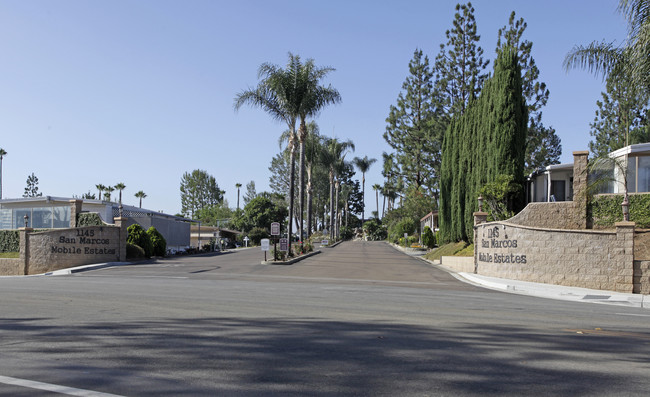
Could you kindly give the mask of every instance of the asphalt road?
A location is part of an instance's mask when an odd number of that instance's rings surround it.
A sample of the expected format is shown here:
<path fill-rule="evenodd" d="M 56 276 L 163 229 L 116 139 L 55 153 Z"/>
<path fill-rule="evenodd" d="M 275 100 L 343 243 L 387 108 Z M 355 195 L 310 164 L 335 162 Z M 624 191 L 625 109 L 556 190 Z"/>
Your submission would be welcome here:
<path fill-rule="evenodd" d="M 23 396 L 77 395 L 166 396 L 229 395 L 337 396 L 439 396 L 501 395 L 646 396 L 650 387 L 650 314 L 644 309 L 548 300 L 491 291 L 459 282 L 449 274 L 399 252 L 385 243 L 345 243 L 292 266 L 259 265 L 264 256 L 257 248 L 218 255 L 172 258 L 63 276 L 0 278 L 0 395 Z M 58 388 L 59 393 L 43 390 Z"/>

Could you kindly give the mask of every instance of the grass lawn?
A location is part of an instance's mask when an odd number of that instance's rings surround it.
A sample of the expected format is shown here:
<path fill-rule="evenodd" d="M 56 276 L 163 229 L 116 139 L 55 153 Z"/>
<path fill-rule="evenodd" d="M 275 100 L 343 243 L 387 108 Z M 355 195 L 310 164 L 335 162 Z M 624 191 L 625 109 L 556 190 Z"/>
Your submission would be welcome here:
<path fill-rule="evenodd" d="M 3 252 L 1 253 L 0 254 L 0 258 L 19 258 L 19 252 Z"/>
<path fill-rule="evenodd" d="M 429 260 L 439 260 L 441 256 L 473 256 L 474 250 L 473 244 L 468 244 L 462 241 L 461 242 L 445 244 L 426 254 L 424 257 Z"/>

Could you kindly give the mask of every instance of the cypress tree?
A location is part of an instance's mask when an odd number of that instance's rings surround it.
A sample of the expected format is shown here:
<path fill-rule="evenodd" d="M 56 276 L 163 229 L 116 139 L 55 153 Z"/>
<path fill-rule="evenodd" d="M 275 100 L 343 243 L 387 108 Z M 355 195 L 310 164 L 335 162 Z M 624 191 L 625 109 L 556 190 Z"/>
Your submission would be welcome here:
<path fill-rule="evenodd" d="M 473 212 L 477 210 L 478 191 L 485 184 L 495 180 L 499 174 L 513 175 L 515 182 L 523 184 L 525 147 L 528 115 L 525 100 L 522 94 L 521 73 L 516 51 L 510 47 L 505 47 L 499 52 L 494 71 L 494 75 L 487 80 L 479 98 L 470 102 L 470 106 L 463 115 L 453 120 L 446 132 L 442 164 L 442 179 L 441 184 L 443 188 L 441 204 L 441 223 L 442 237 L 445 241 L 464 240 L 471 241 L 473 237 Z M 523 203 L 523 195 L 514 201 L 512 209 L 517 210 Z"/>

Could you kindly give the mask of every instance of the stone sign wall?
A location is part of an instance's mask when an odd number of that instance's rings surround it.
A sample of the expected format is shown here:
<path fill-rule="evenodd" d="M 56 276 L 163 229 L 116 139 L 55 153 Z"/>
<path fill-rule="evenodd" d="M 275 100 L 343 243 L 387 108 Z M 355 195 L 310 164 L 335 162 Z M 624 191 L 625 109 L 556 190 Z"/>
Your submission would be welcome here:
<path fill-rule="evenodd" d="M 478 223 L 475 227 L 475 265 L 476 273 L 488 276 L 508 278 L 520 280 L 632 293 L 634 289 L 634 222 L 619 222 L 615 231 L 545 229 L 523 226 L 505 222 Z"/>
<path fill-rule="evenodd" d="M 26 274 L 39 274 L 63 268 L 72 267 L 88 264 L 120 261 L 120 226 L 91 226 L 69 229 L 60 229 L 44 232 L 27 234 L 29 252 L 26 263 Z"/>

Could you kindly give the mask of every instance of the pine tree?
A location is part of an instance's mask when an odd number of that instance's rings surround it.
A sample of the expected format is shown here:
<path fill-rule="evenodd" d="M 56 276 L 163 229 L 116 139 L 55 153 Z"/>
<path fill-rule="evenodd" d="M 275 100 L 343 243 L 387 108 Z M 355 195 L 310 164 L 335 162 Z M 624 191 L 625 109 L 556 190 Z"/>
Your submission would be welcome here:
<path fill-rule="evenodd" d="M 28 177 L 26 181 L 26 186 L 24 192 L 23 197 L 38 197 L 43 196 L 41 195 L 43 194 L 38 192 L 38 183 L 39 183 L 38 179 L 33 172 Z"/>
<path fill-rule="evenodd" d="M 487 76 L 485 70 L 490 60 L 483 61 L 483 50 L 478 44 L 480 37 L 477 33 L 477 27 L 474 15 L 474 9 L 470 1 L 465 5 L 457 4 L 452 30 L 446 30 L 447 43 L 440 46 L 440 54 L 436 57 L 434 68 L 437 94 L 443 102 L 446 114 L 450 117 L 458 113 L 463 114 L 471 98 L 477 98 L 483 83 Z"/>
<path fill-rule="evenodd" d="M 386 141 L 395 151 L 394 158 L 407 185 L 425 189 L 430 194 L 437 195 L 442 139 L 442 132 L 441 125 L 436 118 L 440 117 L 433 103 L 433 75 L 429 65 L 428 57 L 423 55 L 422 49 L 414 51 L 414 57 L 409 63 L 409 74 L 402 87 L 403 91 L 398 95 L 397 104 L 390 107 L 386 130 L 383 136 Z"/>
<path fill-rule="evenodd" d="M 589 144 L 590 151 L 597 157 L 606 155 L 610 152 L 626 146 L 630 144 L 641 143 L 650 141 L 650 107 L 649 96 L 631 84 L 630 80 L 620 76 L 614 77 L 613 75 L 607 78 L 606 91 L 602 93 L 602 100 L 597 102 L 596 116 L 594 122 L 590 124 L 591 129 L 590 134 L 594 138 Z"/>

